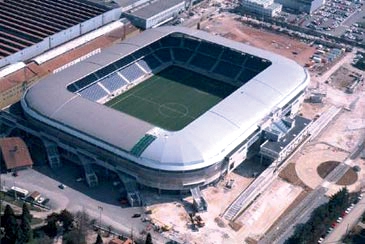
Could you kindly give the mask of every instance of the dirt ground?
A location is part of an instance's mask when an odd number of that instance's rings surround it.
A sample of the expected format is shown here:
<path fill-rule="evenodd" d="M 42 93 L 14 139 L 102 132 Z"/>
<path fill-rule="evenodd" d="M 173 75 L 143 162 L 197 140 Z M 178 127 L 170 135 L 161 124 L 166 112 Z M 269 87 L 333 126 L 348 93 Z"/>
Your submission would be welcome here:
<path fill-rule="evenodd" d="M 269 189 L 262 194 L 236 221 L 240 223 L 242 226 L 238 234 L 240 239 L 242 240 L 247 237 L 250 237 L 254 239 L 259 240 L 264 234 L 271 226 L 280 216 L 285 210 L 299 195 L 302 191 L 302 188 L 297 186 L 292 185 L 280 179 L 276 179 L 272 184 Z"/>
<path fill-rule="evenodd" d="M 202 26 L 203 30 L 226 37 L 226 38 L 245 43 L 271 52 L 276 53 L 291 59 L 304 66 L 304 65 L 315 52 L 315 48 L 311 47 L 307 44 L 298 40 L 285 35 L 280 35 L 266 31 L 267 30 L 253 28 L 243 24 L 230 15 L 222 14 L 209 22 L 205 22 Z"/>

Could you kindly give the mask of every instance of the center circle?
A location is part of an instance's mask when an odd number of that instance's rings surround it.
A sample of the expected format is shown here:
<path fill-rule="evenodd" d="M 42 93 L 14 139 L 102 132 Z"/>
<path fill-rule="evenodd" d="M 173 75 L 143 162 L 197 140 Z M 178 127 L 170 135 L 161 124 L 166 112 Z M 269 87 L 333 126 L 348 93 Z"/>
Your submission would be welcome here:
<path fill-rule="evenodd" d="M 170 118 L 181 118 L 187 116 L 189 112 L 188 108 L 184 105 L 179 103 L 172 102 L 168 102 L 168 103 L 161 104 L 158 109 L 160 114 L 165 117 Z"/>

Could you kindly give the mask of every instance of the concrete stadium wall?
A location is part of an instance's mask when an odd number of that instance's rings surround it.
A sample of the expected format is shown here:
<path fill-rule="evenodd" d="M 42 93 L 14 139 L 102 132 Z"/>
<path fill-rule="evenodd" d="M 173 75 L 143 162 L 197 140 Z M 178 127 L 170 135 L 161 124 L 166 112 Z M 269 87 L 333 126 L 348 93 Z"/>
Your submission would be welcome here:
<path fill-rule="evenodd" d="M 96 29 L 104 25 L 116 20 L 120 18 L 121 14 L 121 8 L 116 8 L 102 14 L 93 18 L 71 27 L 46 38 L 42 41 L 36 44 L 26 48 L 0 60 L 0 69 L 6 65 L 21 61 L 25 61 L 30 59 L 46 51 L 55 47 L 71 40 L 81 35 Z"/>

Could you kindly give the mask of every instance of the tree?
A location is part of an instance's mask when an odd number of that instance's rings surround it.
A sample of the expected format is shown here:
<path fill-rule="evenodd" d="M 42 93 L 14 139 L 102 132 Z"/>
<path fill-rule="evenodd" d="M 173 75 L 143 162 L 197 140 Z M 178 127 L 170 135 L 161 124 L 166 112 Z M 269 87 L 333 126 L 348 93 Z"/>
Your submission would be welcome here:
<path fill-rule="evenodd" d="M 20 226 L 21 234 L 21 239 L 22 243 L 26 243 L 31 241 L 33 238 L 33 232 L 31 226 L 32 215 L 30 213 L 26 203 L 24 203 L 22 209 L 21 222 Z"/>
<path fill-rule="evenodd" d="M 4 243 L 16 243 L 19 238 L 18 224 L 15 216 L 13 210 L 10 205 L 6 205 L 3 216 L 1 225 L 4 227 L 5 233 L 3 240 L 4 238 Z"/>
<path fill-rule="evenodd" d="M 74 220 L 74 216 L 68 211 L 65 208 L 64 211 L 63 209 L 59 215 L 59 219 L 63 224 L 64 231 L 66 231 L 66 232 L 70 230 Z"/>
<path fill-rule="evenodd" d="M 76 229 L 74 229 L 66 233 L 63 237 L 64 242 L 62 243 L 69 244 L 86 244 L 86 240 L 85 235 L 80 235 L 79 231 Z"/>
<path fill-rule="evenodd" d="M 26 203 L 23 203 L 22 208 L 22 217 L 26 218 L 29 222 L 31 222 L 33 217 L 30 213 L 28 206 Z"/>
<path fill-rule="evenodd" d="M 145 244 L 153 244 L 151 235 L 148 231 L 146 238 Z"/>
<path fill-rule="evenodd" d="M 45 233 L 50 237 L 52 238 L 56 236 L 57 234 L 57 223 L 59 216 L 59 214 L 55 213 L 51 213 L 53 214 L 48 215 L 46 219 L 47 224 L 44 228 Z"/>
<path fill-rule="evenodd" d="M 96 240 L 95 244 L 103 244 L 103 241 L 101 236 L 99 235 L 101 234 L 98 234 Z"/>

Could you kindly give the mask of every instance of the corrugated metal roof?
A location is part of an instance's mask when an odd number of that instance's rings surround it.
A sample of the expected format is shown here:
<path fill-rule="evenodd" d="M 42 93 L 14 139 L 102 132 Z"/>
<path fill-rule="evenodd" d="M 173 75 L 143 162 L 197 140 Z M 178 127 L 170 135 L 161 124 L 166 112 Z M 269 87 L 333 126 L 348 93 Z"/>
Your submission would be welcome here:
<path fill-rule="evenodd" d="M 275 54 L 201 31 L 179 27 L 162 27 L 145 31 L 137 36 L 105 50 L 98 54 L 65 70 L 44 79 L 28 90 L 22 103 L 25 111 L 45 122 L 57 127 L 62 130 L 69 130 L 80 137 L 89 136 L 92 141 L 99 146 L 148 167 L 165 170 L 190 170 L 209 166 L 219 161 L 256 129 L 262 119 L 279 106 L 285 104 L 306 87 L 309 81 L 309 77 L 305 69 L 293 61 Z M 161 130 L 156 139 L 146 149 L 139 158 L 127 153 L 144 135 L 155 126 L 81 97 L 66 90 L 66 86 L 94 71 L 113 62 L 130 53 L 171 33 L 183 33 L 254 55 L 272 61 L 271 65 L 233 93 L 180 131 L 170 132 Z M 108 144 L 104 146 L 100 141 Z"/>

